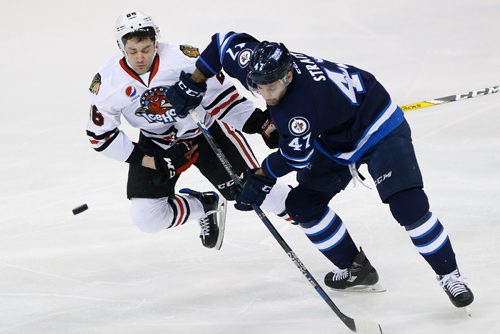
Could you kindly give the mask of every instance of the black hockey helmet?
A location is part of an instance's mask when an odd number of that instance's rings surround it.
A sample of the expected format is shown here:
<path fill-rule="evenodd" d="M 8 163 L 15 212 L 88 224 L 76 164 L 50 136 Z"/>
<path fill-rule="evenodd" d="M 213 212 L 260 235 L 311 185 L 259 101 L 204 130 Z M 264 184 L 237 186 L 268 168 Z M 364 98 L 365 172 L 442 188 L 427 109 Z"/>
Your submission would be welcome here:
<path fill-rule="evenodd" d="M 248 79 L 254 84 L 269 84 L 278 80 L 283 79 L 289 70 L 292 58 L 290 53 L 284 44 L 275 42 L 261 41 L 255 48 L 251 57 L 250 56 Z"/>

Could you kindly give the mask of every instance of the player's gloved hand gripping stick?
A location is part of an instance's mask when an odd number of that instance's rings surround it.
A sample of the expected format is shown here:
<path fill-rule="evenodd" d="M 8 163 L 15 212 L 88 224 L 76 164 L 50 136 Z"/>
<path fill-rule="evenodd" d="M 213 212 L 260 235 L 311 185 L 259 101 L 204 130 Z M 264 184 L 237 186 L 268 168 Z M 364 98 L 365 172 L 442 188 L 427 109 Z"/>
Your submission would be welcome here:
<path fill-rule="evenodd" d="M 207 89 L 206 83 L 199 83 L 192 80 L 190 74 L 186 73 L 182 71 L 178 82 L 168 89 L 165 94 L 169 102 L 174 106 L 177 116 L 184 119 L 189 113 L 190 110 L 196 108 L 201 103 L 203 96 Z"/>
<path fill-rule="evenodd" d="M 334 312 L 347 327 L 354 332 L 367 333 L 373 334 L 378 333 L 382 333 L 382 329 L 378 323 L 370 321 L 356 320 L 344 314 L 330 298 L 312 275 L 295 254 L 275 228 L 264 213 L 259 206 L 255 204 L 251 204 L 251 208 L 255 211 L 261 220 L 290 258 L 318 293 Z M 236 186 L 242 188 L 242 182 L 236 174 L 228 160 L 222 151 L 218 146 L 210 132 L 207 128 L 201 121 L 196 111 L 192 109 L 189 112 L 209 144 L 231 178 Z"/>
<path fill-rule="evenodd" d="M 244 211 L 250 211 L 253 209 L 252 204 L 255 204 L 260 207 L 267 196 L 276 182 L 276 179 L 271 178 L 264 175 L 260 175 L 256 174 L 256 169 L 247 172 L 245 183 L 243 187 L 236 196 L 235 199 L 236 202 L 234 206 L 237 210 Z"/>

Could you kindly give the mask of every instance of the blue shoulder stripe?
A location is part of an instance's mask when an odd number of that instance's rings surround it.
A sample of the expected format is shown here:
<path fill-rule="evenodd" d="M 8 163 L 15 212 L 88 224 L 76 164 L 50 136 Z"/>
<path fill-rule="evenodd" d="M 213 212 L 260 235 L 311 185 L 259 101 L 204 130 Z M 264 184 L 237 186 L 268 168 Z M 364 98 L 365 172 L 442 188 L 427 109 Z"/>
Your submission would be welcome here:
<path fill-rule="evenodd" d="M 230 45 L 232 40 L 237 36 L 241 34 L 242 33 L 237 33 L 232 32 L 225 34 L 222 40 L 222 44 L 220 38 L 220 34 L 217 34 L 217 38 L 219 49 L 220 60 L 220 64 L 223 64 L 224 59 L 226 52 Z"/>

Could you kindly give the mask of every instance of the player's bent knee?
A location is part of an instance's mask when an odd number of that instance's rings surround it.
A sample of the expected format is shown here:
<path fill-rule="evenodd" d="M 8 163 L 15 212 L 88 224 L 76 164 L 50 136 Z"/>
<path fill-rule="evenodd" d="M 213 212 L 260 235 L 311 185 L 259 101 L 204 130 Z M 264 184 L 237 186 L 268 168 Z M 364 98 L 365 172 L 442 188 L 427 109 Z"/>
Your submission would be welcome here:
<path fill-rule="evenodd" d="M 167 228 L 171 218 L 169 220 L 171 210 L 166 198 L 153 199 L 143 198 L 131 198 L 131 207 L 130 212 L 132 221 L 137 228 L 143 232 L 148 233 L 157 233 Z"/>
<path fill-rule="evenodd" d="M 286 210 L 289 216 L 296 222 L 304 224 L 321 219 L 327 208 L 329 202 L 333 196 L 333 193 L 326 193 L 312 190 L 299 185 L 290 191 L 286 200 Z"/>
<path fill-rule="evenodd" d="M 398 222 L 401 226 L 409 226 L 417 221 L 429 211 L 429 206 L 428 199 L 422 188 L 413 188 L 411 189 L 404 190 L 395 194 L 388 198 L 387 203 L 389 204 L 392 215 Z"/>

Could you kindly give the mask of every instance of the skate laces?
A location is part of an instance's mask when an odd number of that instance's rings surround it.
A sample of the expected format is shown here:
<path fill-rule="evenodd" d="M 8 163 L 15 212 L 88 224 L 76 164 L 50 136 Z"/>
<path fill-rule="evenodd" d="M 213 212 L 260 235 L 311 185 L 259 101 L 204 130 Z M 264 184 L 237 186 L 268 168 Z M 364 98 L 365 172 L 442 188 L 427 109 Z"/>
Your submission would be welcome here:
<path fill-rule="evenodd" d="M 203 217 L 199 220 L 199 222 L 201 230 L 200 235 L 205 236 L 211 235 L 210 234 L 210 222 L 208 217 L 207 215 Z"/>
<path fill-rule="evenodd" d="M 211 224 L 209 216 L 213 214 L 217 214 L 219 211 L 219 209 L 215 209 L 217 210 L 211 210 L 206 212 L 204 216 L 199 220 L 201 231 L 200 235 L 207 236 L 211 235 L 210 234 L 210 226 Z"/>
<path fill-rule="evenodd" d="M 468 292 L 466 280 L 460 276 L 457 268 L 456 270 L 449 274 L 441 276 L 439 276 L 439 282 L 442 288 L 447 290 L 452 295 L 455 297 L 461 293 Z"/>
<path fill-rule="evenodd" d="M 349 277 L 349 273 L 348 269 L 337 269 L 332 271 L 333 274 L 332 279 L 334 281 L 340 281 L 348 278 Z"/>

